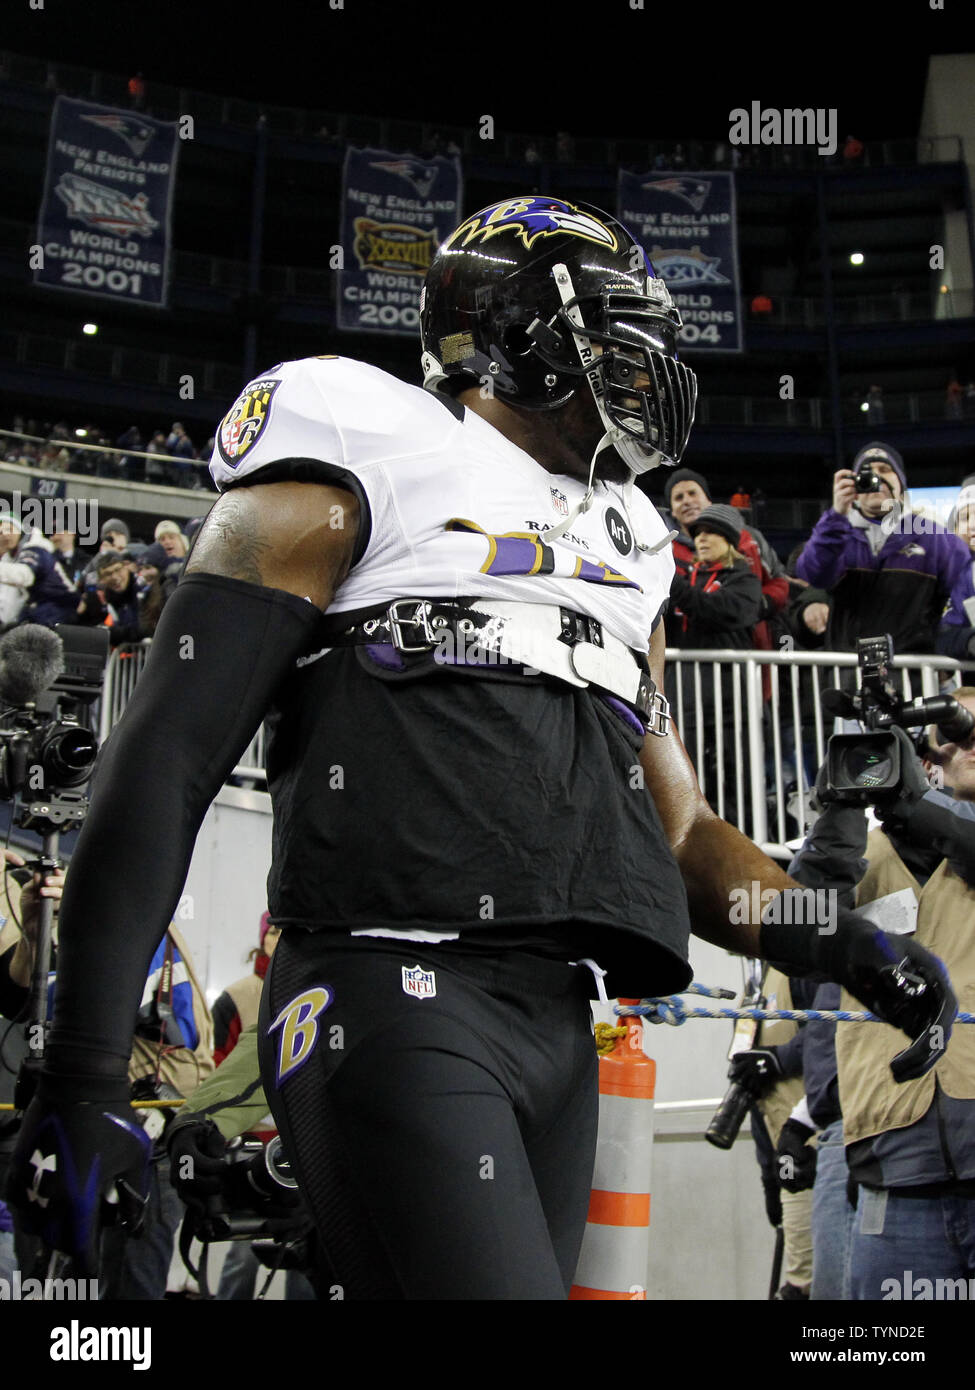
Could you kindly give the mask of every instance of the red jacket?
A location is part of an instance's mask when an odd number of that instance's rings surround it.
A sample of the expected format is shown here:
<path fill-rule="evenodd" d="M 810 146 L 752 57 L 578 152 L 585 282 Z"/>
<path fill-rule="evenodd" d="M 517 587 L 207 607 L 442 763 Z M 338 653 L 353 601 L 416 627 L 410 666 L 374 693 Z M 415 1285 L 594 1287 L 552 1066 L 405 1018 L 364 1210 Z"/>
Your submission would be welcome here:
<path fill-rule="evenodd" d="M 773 644 L 768 620 L 785 606 L 789 596 L 788 578 L 784 575 L 773 577 L 763 562 L 756 542 L 747 529 L 743 527 L 737 549 L 748 562 L 753 573 L 760 581 L 763 600 L 762 617 L 752 630 L 753 647 L 758 650 L 771 650 Z M 673 541 L 673 552 L 678 575 L 686 578 L 697 559 L 692 541 L 682 533 Z M 763 672 L 763 693 L 766 700 L 770 697 L 771 685 L 768 669 Z"/>

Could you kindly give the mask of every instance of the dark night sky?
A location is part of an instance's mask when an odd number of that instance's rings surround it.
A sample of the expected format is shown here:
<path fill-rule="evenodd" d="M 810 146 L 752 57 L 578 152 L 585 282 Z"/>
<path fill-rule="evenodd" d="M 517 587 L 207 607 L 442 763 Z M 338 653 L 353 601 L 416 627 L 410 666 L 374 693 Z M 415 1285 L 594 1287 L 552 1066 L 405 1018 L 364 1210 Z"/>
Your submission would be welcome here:
<path fill-rule="evenodd" d="M 669 6 L 646 0 L 643 12 L 630 9 L 631 0 L 462 0 L 441 4 L 401 0 L 343 0 L 343 10 L 332 10 L 328 0 L 275 0 L 232 4 L 220 0 L 43 0 L 43 10 L 30 10 L 29 0 L 7 0 L 0 48 L 119 73 L 255 100 L 476 127 L 478 116 L 490 112 L 501 129 L 661 138 L 726 138 L 729 109 L 757 100 L 774 107 L 837 107 L 840 138 L 850 130 L 865 138 L 916 134 L 929 53 L 975 51 L 971 0 L 944 0 L 945 11 L 931 11 L 930 0 L 805 0 Z"/>

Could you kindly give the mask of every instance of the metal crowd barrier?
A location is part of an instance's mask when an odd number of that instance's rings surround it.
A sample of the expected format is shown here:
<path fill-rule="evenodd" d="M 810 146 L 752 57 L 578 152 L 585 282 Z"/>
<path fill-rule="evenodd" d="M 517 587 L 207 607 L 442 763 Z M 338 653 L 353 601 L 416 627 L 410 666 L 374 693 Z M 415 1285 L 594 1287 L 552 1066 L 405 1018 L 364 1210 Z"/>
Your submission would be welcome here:
<path fill-rule="evenodd" d="M 137 645 L 123 645 L 112 650 L 108 663 L 100 705 L 99 742 L 103 741 L 122 716 L 151 650 L 151 639 L 147 639 Z M 233 771 L 235 777 L 256 782 L 265 781 L 265 761 L 266 739 L 265 728 L 263 723 Z"/>
<path fill-rule="evenodd" d="M 716 773 L 714 807 L 773 857 L 792 857 L 787 842 L 801 836 L 806 829 L 808 796 L 836 721 L 823 707 L 822 690 L 853 685 L 857 663 L 856 654 L 835 652 L 690 650 L 667 648 L 668 686 L 675 723 L 700 774 L 709 750 Z M 961 684 L 975 683 L 975 665 L 937 656 L 894 657 L 905 699 L 935 695 Z M 120 718 L 148 657 L 151 640 L 116 649 L 110 655 L 101 705 L 100 738 L 104 739 Z M 265 779 L 266 734 L 263 725 L 234 769 L 234 776 L 259 783 Z M 765 699 L 763 675 L 768 672 L 769 698 Z"/>
<path fill-rule="evenodd" d="M 712 791 L 716 813 L 732 821 L 768 855 L 791 858 L 788 842 L 804 834 L 808 817 L 808 794 L 825 756 L 827 739 L 840 725 L 823 707 L 822 690 L 834 688 L 854 689 L 857 660 L 855 653 L 779 651 L 686 650 L 667 648 L 668 686 L 674 718 L 704 787 L 701 770 L 710 762 L 716 774 Z M 948 693 L 953 686 L 975 683 L 975 664 L 928 655 L 894 657 L 904 699 Z M 763 685 L 768 673 L 768 700 Z"/>

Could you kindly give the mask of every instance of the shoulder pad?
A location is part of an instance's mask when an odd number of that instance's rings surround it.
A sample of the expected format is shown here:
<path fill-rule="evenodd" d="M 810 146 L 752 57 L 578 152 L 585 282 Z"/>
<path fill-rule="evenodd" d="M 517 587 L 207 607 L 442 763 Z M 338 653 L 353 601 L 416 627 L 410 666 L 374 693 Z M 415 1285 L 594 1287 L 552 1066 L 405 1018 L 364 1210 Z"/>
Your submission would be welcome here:
<path fill-rule="evenodd" d="M 420 389 L 404 383 L 380 369 L 349 358 L 325 355 L 283 363 L 248 383 L 218 426 L 210 469 L 215 482 L 221 490 L 266 466 L 288 460 L 315 460 L 356 473 L 359 468 L 399 455 L 422 451 L 426 420 L 435 418 L 442 434 L 445 413 Z"/>

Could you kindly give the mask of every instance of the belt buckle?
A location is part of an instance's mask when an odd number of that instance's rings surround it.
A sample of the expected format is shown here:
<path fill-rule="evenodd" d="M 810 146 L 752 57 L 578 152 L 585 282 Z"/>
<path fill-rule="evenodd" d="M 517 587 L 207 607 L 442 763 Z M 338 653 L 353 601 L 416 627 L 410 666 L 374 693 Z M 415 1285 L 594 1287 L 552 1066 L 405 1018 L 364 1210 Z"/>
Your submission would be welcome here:
<path fill-rule="evenodd" d="M 426 651 L 436 645 L 438 638 L 430 625 L 429 616 L 431 606 L 428 602 L 409 599 L 401 599 L 390 604 L 386 614 L 394 646 L 400 653 L 416 653 Z M 406 628 L 421 629 L 424 640 L 418 644 L 409 644 L 405 641 L 402 629 Z M 401 614 L 399 610 L 402 605 L 412 605 L 413 611 L 412 615 Z"/>
<path fill-rule="evenodd" d="M 669 730 L 669 726 L 672 718 L 669 701 L 656 687 L 649 675 L 642 674 L 635 704 L 642 716 L 648 733 L 657 737 L 667 737 Z"/>
<path fill-rule="evenodd" d="M 600 648 L 603 646 L 602 626 L 599 621 L 586 615 L 577 613 L 572 610 L 559 607 L 561 628 L 560 639 L 571 647 L 584 642 Z"/>

